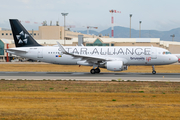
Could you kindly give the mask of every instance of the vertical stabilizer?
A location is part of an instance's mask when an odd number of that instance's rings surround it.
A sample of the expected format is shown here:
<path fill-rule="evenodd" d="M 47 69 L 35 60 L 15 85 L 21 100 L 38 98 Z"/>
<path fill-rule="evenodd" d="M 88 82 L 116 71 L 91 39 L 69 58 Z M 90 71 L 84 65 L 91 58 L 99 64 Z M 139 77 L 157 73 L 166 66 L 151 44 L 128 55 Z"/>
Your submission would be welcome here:
<path fill-rule="evenodd" d="M 22 25 L 19 21 L 20 20 L 14 19 L 10 19 L 10 21 L 9 19 L 10 23 L 14 39 L 14 40 L 16 47 L 29 47 L 36 46 L 40 46 L 42 45 L 38 44 L 28 32 Z"/>

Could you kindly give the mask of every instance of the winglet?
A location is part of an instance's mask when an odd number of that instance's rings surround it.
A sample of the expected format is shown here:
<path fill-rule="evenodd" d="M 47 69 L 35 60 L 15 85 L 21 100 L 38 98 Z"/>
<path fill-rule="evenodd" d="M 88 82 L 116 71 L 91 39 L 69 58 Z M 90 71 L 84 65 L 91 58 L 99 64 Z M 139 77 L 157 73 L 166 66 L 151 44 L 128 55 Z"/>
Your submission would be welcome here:
<path fill-rule="evenodd" d="M 67 54 L 69 54 L 64 48 L 58 41 L 56 41 L 59 48 L 61 49 L 62 53 Z"/>

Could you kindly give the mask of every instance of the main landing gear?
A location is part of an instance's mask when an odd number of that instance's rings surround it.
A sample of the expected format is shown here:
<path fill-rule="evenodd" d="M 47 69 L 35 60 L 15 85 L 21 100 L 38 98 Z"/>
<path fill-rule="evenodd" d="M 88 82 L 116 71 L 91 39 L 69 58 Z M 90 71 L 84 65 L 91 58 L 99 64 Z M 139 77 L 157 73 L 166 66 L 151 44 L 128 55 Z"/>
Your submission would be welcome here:
<path fill-rule="evenodd" d="M 100 70 L 98 66 L 95 70 L 94 68 L 90 70 L 90 72 L 91 74 L 100 73 Z"/>
<path fill-rule="evenodd" d="M 156 74 L 155 68 L 153 64 L 152 69 L 152 74 Z"/>

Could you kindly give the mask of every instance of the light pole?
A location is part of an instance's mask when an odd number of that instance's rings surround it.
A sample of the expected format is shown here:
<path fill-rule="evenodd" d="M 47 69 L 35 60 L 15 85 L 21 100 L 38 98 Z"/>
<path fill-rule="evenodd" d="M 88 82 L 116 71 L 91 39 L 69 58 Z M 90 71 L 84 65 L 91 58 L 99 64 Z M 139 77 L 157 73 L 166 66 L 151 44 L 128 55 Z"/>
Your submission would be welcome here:
<path fill-rule="evenodd" d="M 175 34 L 174 36 L 174 34 L 169 36 L 173 37 L 172 38 L 172 41 L 174 41 Z"/>
<path fill-rule="evenodd" d="M 69 15 L 67 14 L 69 13 L 62 13 L 61 13 L 63 17 L 64 15 L 64 47 L 65 45 L 65 16 Z"/>
<path fill-rule="evenodd" d="M 130 39 L 131 37 L 131 20 L 132 14 L 130 14 Z"/>
<path fill-rule="evenodd" d="M 139 21 L 139 38 L 141 38 L 141 25 L 142 21 Z"/>

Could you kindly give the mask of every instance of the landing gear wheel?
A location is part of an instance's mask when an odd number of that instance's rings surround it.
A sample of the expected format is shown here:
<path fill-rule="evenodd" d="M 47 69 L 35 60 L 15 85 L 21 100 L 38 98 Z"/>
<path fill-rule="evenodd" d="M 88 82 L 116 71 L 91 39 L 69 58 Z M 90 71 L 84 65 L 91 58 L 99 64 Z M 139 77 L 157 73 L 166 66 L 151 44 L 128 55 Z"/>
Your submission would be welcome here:
<path fill-rule="evenodd" d="M 91 69 L 90 72 L 91 74 L 100 73 L 100 69 L 98 68 L 94 69 Z"/>
<path fill-rule="evenodd" d="M 90 72 L 91 74 L 95 74 L 96 72 L 96 70 L 95 69 L 91 69 Z"/>
<path fill-rule="evenodd" d="M 152 74 L 156 74 L 156 71 L 152 71 Z"/>
<path fill-rule="evenodd" d="M 98 68 L 96 68 L 95 71 L 96 73 L 100 73 L 100 69 Z"/>
<path fill-rule="evenodd" d="M 156 74 L 155 68 L 153 64 L 152 67 L 152 74 Z"/>

